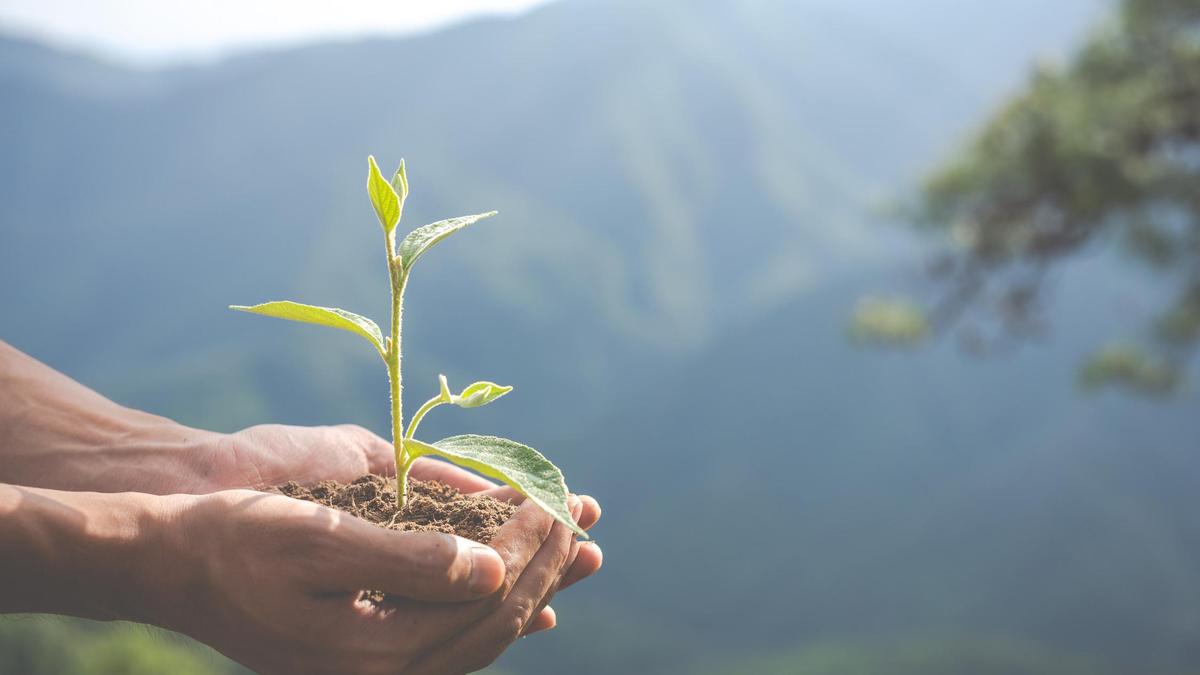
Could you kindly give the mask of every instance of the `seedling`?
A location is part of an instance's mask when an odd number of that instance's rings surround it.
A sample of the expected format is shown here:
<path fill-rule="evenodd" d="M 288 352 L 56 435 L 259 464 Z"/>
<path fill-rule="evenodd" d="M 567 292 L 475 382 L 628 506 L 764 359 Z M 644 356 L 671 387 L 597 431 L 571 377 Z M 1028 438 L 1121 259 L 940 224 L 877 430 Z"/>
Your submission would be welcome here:
<path fill-rule="evenodd" d="M 407 478 L 414 461 L 421 456 L 436 455 L 508 484 L 580 535 L 587 536 L 571 518 L 567 501 L 568 493 L 561 471 L 533 448 L 511 440 L 491 436 L 459 435 L 429 444 L 415 439 L 414 435 L 421 421 L 430 410 L 446 403 L 468 409 L 486 405 L 510 392 L 513 388 L 489 382 L 475 382 L 456 394 L 452 394 L 445 376 L 440 376 L 439 392 L 420 407 L 405 430 L 402 414 L 401 328 L 404 291 L 413 266 L 425 252 L 450 235 L 485 218 L 496 215 L 495 211 L 443 220 L 414 229 L 397 244 L 396 231 L 409 190 L 403 159 L 390 182 L 383 177 L 374 158 L 369 156 L 367 191 L 383 230 L 391 292 L 391 335 L 386 337 L 371 319 L 337 308 L 320 307 L 287 301 L 273 301 L 251 306 L 231 306 L 231 309 L 337 328 L 358 334 L 372 344 L 386 365 L 389 379 L 392 428 L 398 507 L 403 508 L 407 498 Z"/>

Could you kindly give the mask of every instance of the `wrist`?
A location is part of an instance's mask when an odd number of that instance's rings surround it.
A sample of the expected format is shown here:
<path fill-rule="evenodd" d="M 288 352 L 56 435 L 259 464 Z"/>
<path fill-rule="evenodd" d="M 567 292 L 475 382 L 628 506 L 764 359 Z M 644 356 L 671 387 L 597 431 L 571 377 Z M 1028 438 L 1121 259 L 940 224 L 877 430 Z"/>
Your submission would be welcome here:
<path fill-rule="evenodd" d="M 131 421 L 122 433 L 104 444 L 99 452 L 113 468 L 92 478 L 97 485 L 89 489 L 141 492 L 158 495 L 207 493 L 221 488 L 212 479 L 212 461 L 217 447 L 226 434 L 189 427 L 168 419 L 142 413 Z"/>
<path fill-rule="evenodd" d="M 210 617 L 214 576 L 219 573 L 213 566 L 216 560 L 209 553 L 214 539 L 220 539 L 221 524 L 227 520 L 227 499 L 229 491 L 207 494 L 181 494 L 153 497 L 155 507 L 146 519 L 142 535 L 137 544 L 139 562 L 135 570 L 135 593 L 132 609 L 142 613 L 130 619 L 200 638 L 207 627 L 195 622 L 202 617 Z"/>
<path fill-rule="evenodd" d="M 205 497 L 186 494 L 163 495 L 137 495 L 140 499 L 137 535 L 130 540 L 125 550 L 129 557 L 124 576 L 118 582 L 129 591 L 116 600 L 114 608 L 121 619 L 151 624 L 174 630 L 180 630 L 182 621 L 195 607 L 205 575 L 195 550 L 194 531 L 188 527 L 189 515 Z"/>

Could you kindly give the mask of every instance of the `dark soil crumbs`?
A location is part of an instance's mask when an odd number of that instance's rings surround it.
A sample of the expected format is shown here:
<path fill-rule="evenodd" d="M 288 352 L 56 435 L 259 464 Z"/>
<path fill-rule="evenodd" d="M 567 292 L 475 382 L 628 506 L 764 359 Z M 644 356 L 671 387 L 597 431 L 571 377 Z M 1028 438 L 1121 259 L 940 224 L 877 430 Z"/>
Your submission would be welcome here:
<path fill-rule="evenodd" d="M 517 510 L 515 505 L 485 496 L 463 494 L 454 488 L 435 481 L 422 481 L 409 478 L 409 496 L 403 512 L 397 513 L 395 483 L 393 479 L 371 474 L 362 476 L 348 485 L 332 481 L 324 481 L 310 487 L 291 482 L 273 489 L 289 497 L 314 502 L 344 511 L 363 519 L 389 529 L 413 531 L 433 531 L 453 534 L 486 544 L 495 536 L 499 528 Z"/>

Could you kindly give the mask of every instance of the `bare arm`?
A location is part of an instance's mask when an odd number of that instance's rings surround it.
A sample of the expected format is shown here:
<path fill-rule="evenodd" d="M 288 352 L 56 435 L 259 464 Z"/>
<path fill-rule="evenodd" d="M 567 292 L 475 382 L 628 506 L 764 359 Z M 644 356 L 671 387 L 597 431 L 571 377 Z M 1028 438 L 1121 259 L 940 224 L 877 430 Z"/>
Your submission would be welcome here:
<path fill-rule="evenodd" d="M 64 489 L 119 491 L 134 489 L 146 492 L 204 491 L 204 483 L 205 467 L 197 461 L 203 447 L 216 441 L 219 434 L 186 427 L 161 417 L 119 405 L 0 341 L 0 482 Z"/>
<path fill-rule="evenodd" d="M 370 431 L 353 425 L 310 427 L 265 424 L 227 434 L 192 428 L 160 416 L 119 405 L 0 340 L 0 482 L 66 490 L 86 490 L 108 492 L 136 491 L 157 494 L 185 493 L 202 494 L 228 488 L 263 488 L 293 480 L 304 483 L 327 479 L 349 481 L 369 472 L 387 474 L 391 469 L 391 446 Z"/>
<path fill-rule="evenodd" d="M 39 612 L 65 614 L 101 620 L 138 619 L 136 596 L 142 595 L 140 582 L 149 579 L 142 566 L 153 557 L 155 523 L 164 517 L 163 505 L 150 495 L 128 494 L 75 493 L 0 485 L 0 578 L 0 612 Z"/>

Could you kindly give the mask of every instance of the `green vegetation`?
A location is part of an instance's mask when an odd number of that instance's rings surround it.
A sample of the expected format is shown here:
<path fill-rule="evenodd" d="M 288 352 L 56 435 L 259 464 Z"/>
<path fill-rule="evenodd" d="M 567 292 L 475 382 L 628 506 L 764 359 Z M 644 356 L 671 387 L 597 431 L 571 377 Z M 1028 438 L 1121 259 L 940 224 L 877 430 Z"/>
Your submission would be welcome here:
<path fill-rule="evenodd" d="M 1086 361 L 1080 373 L 1080 383 L 1087 389 L 1097 389 L 1107 386 L 1123 386 L 1149 394 L 1165 395 L 1173 392 L 1178 385 L 1179 373 L 1165 359 L 1149 354 L 1141 347 L 1131 344 L 1113 344 L 1103 348 Z"/>
<path fill-rule="evenodd" d="M 1081 380 L 1091 388 L 1110 383 L 1153 394 L 1169 393 L 1181 379 L 1176 374 L 1200 342 L 1200 158 L 1200 4 L 1194 0 L 1123 0 L 1117 17 L 1091 38 L 1065 68 L 1041 68 L 1023 93 L 998 112 L 960 155 L 929 180 L 912 218 L 923 228 L 947 241 L 947 251 L 935 268 L 947 291 L 930 312 L 938 325 L 954 322 L 971 310 L 1000 323 L 1000 335 L 1019 337 L 1040 332 L 1040 295 L 1049 270 L 1086 248 L 1107 240 L 1120 242 L 1128 257 L 1149 268 L 1176 292 L 1138 341 L 1145 343 L 1146 364 L 1135 364 L 1128 349 L 1119 354 L 1109 349 L 1085 364 Z"/>
<path fill-rule="evenodd" d="M 69 673 L 80 675 L 227 675 L 247 672 L 202 645 L 157 628 L 120 622 L 112 624 L 56 617 L 17 616 L 0 618 L 0 673 Z"/>
<path fill-rule="evenodd" d="M 370 319 L 338 308 L 321 307 L 286 301 L 273 301 L 251 306 L 234 305 L 231 309 L 336 328 L 355 333 L 369 341 L 386 364 L 390 385 L 392 432 L 396 473 L 398 507 L 403 508 L 407 498 L 407 477 L 414 461 L 421 456 L 436 455 L 507 483 L 578 534 L 588 536 L 571 518 L 566 485 L 560 470 L 534 449 L 511 440 L 489 436 L 463 435 L 447 438 L 432 444 L 416 440 L 413 436 L 422 419 L 433 408 L 447 403 L 468 409 L 485 405 L 510 392 L 513 388 L 488 382 L 477 382 L 468 386 L 458 395 L 451 394 L 445 376 L 440 376 L 440 392 L 420 408 L 405 431 L 402 404 L 401 342 L 404 292 L 413 266 L 424 253 L 451 234 L 496 213 L 491 212 L 442 220 L 414 229 L 397 244 L 396 232 L 409 191 L 403 159 L 390 181 L 385 180 L 373 156 L 368 158 L 369 165 L 367 191 L 383 231 L 391 291 L 391 334 L 385 337 L 378 325 Z"/>
<path fill-rule="evenodd" d="M 853 338 L 860 341 L 897 345 L 914 345 L 919 343 L 928 335 L 928 324 L 919 306 L 908 300 L 901 298 L 889 298 L 865 297 L 858 302 L 851 319 L 850 331 Z"/>

